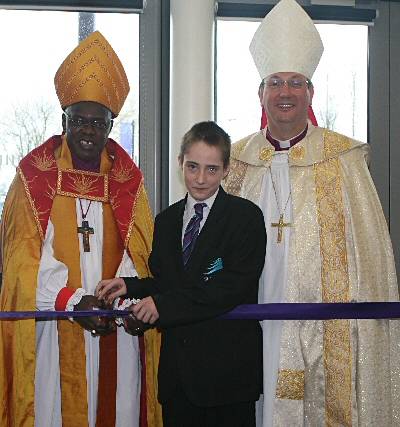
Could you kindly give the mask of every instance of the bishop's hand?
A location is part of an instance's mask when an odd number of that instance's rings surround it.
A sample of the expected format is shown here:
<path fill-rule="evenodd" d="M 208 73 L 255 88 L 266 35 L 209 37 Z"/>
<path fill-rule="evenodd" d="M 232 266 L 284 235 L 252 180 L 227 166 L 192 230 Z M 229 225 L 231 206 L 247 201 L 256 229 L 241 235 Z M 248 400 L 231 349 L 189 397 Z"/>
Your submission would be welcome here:
<path fill-rule="evenodd" d="M 135 318 L 135 317 L 132 312 L 130 315 L 123 318 L 123 324 L 126 332 L 134 336 L 143 334 L 146 330 L 152 327 L 152 325 L 144 323 L 141 321 Z"/>
<path fill-rule="evenodd" d="M 93 336 L 101 335 L 99 336 L 107 335 L 113 332 L 116 328 L 115 324 L 114 319 L 110 318 L 97 316 L 91 317 L 78 317 L 74 320 L 83 328 L 91 332 Z M 95 315 L 96 310 L 105 308 L 102 301 L 99 301 L 98 298 L 92 295 L 84 295 L 79 303 L 74 306 L 74 311 L 82 311 L 93 310 Z"/>
<path fill-rule="evenodd" d="M 95 294 L 98 298 L 98 299 L 103 301 L 107 304 L 112 305 L 115 299 L 118 297 L 124 296 L 127 292 L 127 288 L 125 283 L 122 278 L 113 278 L 111 279 L 106 279 L 99 282 L 95 290 Z"/>

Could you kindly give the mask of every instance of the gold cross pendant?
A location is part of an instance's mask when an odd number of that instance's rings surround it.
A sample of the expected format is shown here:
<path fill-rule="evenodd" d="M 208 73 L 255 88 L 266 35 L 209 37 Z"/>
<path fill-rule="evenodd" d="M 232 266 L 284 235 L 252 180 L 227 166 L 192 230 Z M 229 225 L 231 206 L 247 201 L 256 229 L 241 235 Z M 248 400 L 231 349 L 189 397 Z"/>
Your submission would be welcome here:
<path fill-rule="evenodd" d="M 277 243 L 281 243 L 282 239 L 283 232 L 283 228 L 291 226 L 291 223 L 285 223 L 283 219 L 283 214 L 281 214 L 279 218 L 279 222 L 277 223 L 271 223 L 272 227 L 276 227 L 278 228 Z"/>

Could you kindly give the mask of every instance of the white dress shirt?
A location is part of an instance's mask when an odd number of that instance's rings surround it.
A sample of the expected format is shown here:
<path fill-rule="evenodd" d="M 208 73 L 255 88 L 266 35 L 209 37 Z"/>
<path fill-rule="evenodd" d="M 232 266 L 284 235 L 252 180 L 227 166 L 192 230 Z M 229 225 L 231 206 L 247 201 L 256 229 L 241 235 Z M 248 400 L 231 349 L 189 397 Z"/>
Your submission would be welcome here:
<path fill-rule="evenodd" d="M 207 205 L 203 209 L 203 218 L 200 223 L 199 235 L 207 219 L 216 197 L 219 191 L 219 187 L 216 192 L 212 196 L 205 200 L 201 201 L 196 200 L 188 193 L 185 209 L 183 217 L 182 238 L 182 244 L 183 242 L 184 234 L 187 226 L 190 220 L 195 214 L 194 205 L 198 203 L 204 203 Z"/>

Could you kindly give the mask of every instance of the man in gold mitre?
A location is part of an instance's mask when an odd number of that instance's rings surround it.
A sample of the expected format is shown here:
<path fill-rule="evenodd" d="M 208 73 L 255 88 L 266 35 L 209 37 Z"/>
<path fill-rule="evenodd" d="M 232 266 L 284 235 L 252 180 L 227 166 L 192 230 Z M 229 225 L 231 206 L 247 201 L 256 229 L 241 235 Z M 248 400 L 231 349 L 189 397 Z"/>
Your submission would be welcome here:
<path fill-rule="evenodd" d="M 141 172 L 121 146 L 108 137 L 113 125 L 113 120 L 119 113 L 129 92 L 129 84 L 121 62 L 105 38 L 98 32 L 94 32 L 74 49 L 63 62 L 55 76 L 55 87 L 63 112 L 62 121 L 63 133 L 52 137 L 21 160 L 4 206 L 1 233 L 3 264 L 3 283 L 0 301 L 0 310 L 39 311 L 65 310 L 70 311 L 95 310 L 102 307 L 93 293 L 99 280 L 120 275 L 146 277 L 149 273 L 147 260 L 151 245 L 153 223 Z M 129 334 L 113 320 L 93 316 L 61 320 L 31 321 L 0 321 L 0 426 L 71 427 L 108 427 L 159 426 L 161 417 L 153 374 L 157 367 L 158 336 L 155 330 L 150 330 L 138 337 Z M 120 308 L 127 307 L 133 301 L 121 301 Z"/>
<path fill-rule="evenodd" d="M 262 21 L 251 42 L 250 50 L 263 83 L 261 101 L 268 118 L 268 126 L 232 145 L 231 170 L 224 185 L 229 192 L 252 200 L 263 209 L 268 238 L 264 271 L 260 280 L 259 303 L 288 302 L 332 303 L 337 302 L 398 301 L 398 290 L 391 243 L 382 209 L 368 169 L 368 145 L 326 129 L 315 126 L 307 119 L 307 111 L 313 97 L 312 77 L 324 49 L 317 30 L 308 15 L 294 0 L 281 0 Z M 399 339 L 397 321 L 381 320 L 360 320 L 300 321 L 262 321 L 264 356 L 264 397 L 259 403 L 259 426 L 380 426 L 399 425 Z"/>

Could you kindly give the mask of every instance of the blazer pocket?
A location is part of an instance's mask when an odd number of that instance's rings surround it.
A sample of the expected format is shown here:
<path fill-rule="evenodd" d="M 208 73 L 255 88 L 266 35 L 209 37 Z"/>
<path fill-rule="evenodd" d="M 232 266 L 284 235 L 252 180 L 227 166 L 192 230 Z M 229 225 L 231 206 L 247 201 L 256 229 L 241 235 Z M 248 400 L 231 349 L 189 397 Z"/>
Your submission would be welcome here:
<path fill-rule="evenodd" d="M 206 269 L 203 273 L 203 278 L 205 282 L 206 282 L 213 278 L 216 273 L 223 270 L 223 261 L 221 257 L 216 257 L 218 258 L 213 259 L 208 265 Z"/>

